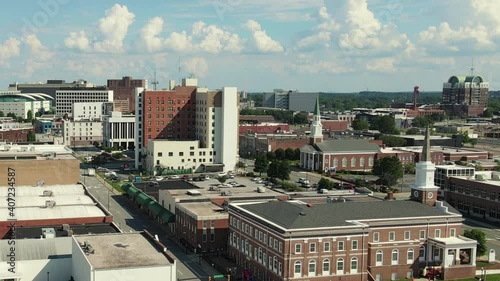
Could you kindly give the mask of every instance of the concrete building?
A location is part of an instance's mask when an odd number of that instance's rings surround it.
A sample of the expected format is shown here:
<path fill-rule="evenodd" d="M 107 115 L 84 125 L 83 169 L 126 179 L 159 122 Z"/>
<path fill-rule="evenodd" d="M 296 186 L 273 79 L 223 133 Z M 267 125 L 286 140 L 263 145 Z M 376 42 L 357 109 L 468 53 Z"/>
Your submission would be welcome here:
<path fill-rule="evenodd" d="M 238 111 L 239 97 L 236 88 L 226 87 L 218 91 L 210 91 L 205 88 L 197 88 L 197 78 L 183 79 L 182 85 L 168 91 L 151 91 L 139 89 L 135 92 L 137 96 L 136 122 L 143 126 L 137 126 L 136 141 L 136 169 L 148 160 L 144 159 L 146 148 L 152 153 L 149 143 L 153 140 L 167 140 L 169 145 L 175 145 L 179 147 L 192 147 L 192 144 L 185 144 L 181 142 L 199 140 L 198 148 L 206 151 L 204 156 L 213 156 L 211 163 L 205 160 L 204 166 L 216 166 L 223 170 L 233 170 L 237 162 L 238 154 Z M 176 163 L 182 163 L 182 159 L 177 156 Z M 154 151 L 156 155 L 162 151 Z"/>
<path fill-rule="evenodd" d="M 148 88 L 148 81 L 144 79 L 133 79 L 128 76 L 126 76 L 121 79 L 107 79 L 107 85 L 108 89 L 113 91 L 114 95 L 114 101 L 116 105 L 118 111 L 124 113 L 128 113 L 135 112 L 135 88 Z"/>
<path fill-rule="evenodd" d="M 128 114 L 122 114 L 122 112 L 113 111 L 110 115 L 103 116 L 103 142 L 104 146 L 111 147 L 115 149 L 119 149 L 120 148 L 133 150 L 136 147 L 134 146 L 136 129 L 135 128 L 135 116 Z"/>
<path fill-rule="evenodd" d="M 148 280 L 160 280 L 177 281 L 177 276 L 176 261 L 163 245 L 147 232 L 143 233 L 127 233 L 95 235 L 74 236 L 72 243 L 72 275 L 74 280 L 91 281 L 126 280 L 141 280 L 145 278 Z"/>
<path fill-rule="evenodd" d="M 438 198 L 444 201 L 444 191 L 446 187 L 447 181 L 448 183 L 448 178 L 453 176 L 458 177 L 473 178 L 475 174 L 475 168 L 471 167 L 462 166 L 456 165 L 436 165 L 435 178 L 435 185 L 439 187 L 438 192 Z"/>
<path fill-rule="evenodd" d="M 64 224 L 88 224 L 112 223 L 112 215 L 92 196 L 87 191 L 81 184 L 63 185 L 46 185 L 39 183 L 38 185 L 16 186 L 16 205 L 14 210 L 9 209 L 10 205 L 8 204 L 9 192 L 7 187 L 0 188 L 0 198 L 3 199 L 0 208 L 3 212 L 0 216 L 0 237 L 4 237 L 10 232 L 10 224 L 9 219 L 16 218 L 16 227 L 20 228 L 29 227 L 36 227 L 43 226 L 48 227 L 60 226 Z"/>
<path fill-rule="evenodd" d="M 63 126 L 63 119 L 54 115 L 44 115 L 40 117 L 36 117 L 34 122 L 34 126 L 36 133 L 41 134 L 45 134 L 58 135 L 62 136 Z"/>
<path fill-rule="evenodd" d="M 240 124 L 239 127 L 239 133 L 242 134 L 256 134 L 254 133 L 263 134 L 268 134 L 284 132 L 289 132 L 290 130 L 290 125 L 286 123 L 262 123 L 258 124 Z"/>
<path fill-rule="evenodd" d="M 295 90 L 286 91 L 281 89 L 276 89 L 271 93 L 264 93 L 264 97 L 263 104 L 264 107 L 282 109 L 294 111 L 308 112 L 312 112 L 315 107 L 315 102 L 319 97 L 319 93 L 301 93 Z"/>
<path fill-rule="evenodd" d="M 80 121 L 64 120 L 63 123 L 63 128 L 64 144 L 69 147 L 86 146 L 92 146 L 96 142 L 100 144 L 103 142 L 103 122 L 99 121 L 81 119 Z"/>
<path fill-rule="evenodd" d="M 442 103 L 449 116 L 464 117 L 474 117 L 481 116 L 488 105 L 489 85 L 481 76 L 474 75 L 472 76 L 453 76 L 449 78 L 447 82 L 443 83 Z"/>
<path fill-rule="evenodd" d="M 80 179 L 80 161 L 72 155 L 73 151 L 63 145 L 35 144 L 22 144 L 4 143 L 0 145 L 0 167 L 6 171 L 9 168 L 16 170 L 16 186 L 24 185 L 31 186 L 42 180 L 47 184 L 51 185 L 56 184 L 76 184 Z M 0 180 L 5 186 L 8 182 L 7 172 L 0 175 Z"/>
<path fill-rule="evenodd" d="M 53 98 L 45 94 L 41 93 L 22 93 L 19 91 L 0 91 L 0 110 L 6 115 L 12 113 L 27 120 L 28 112 L 31 112 L 33 119 L 37 113 L 45 113 L 51 111 Z"/>
<path fill-rule="evenodd" d="M 106 109 L 105 104 L 107 103 L 101 102 L 87 102 L 83 103 L 81 102 L 77 102 L 72 104 L 72 120 L 75 121 L 86 120 L 101 121 Z"/>
<path fill-rule="evenodd" d="M 98 90 L 91 89 L 87 90 L 56 90 L 56 114 L 60 116 L 68 115 L 69 116 L 74 116 L 72 111 L 74 103 L 88 103 L 109 102 L 113 102 L 113 91 L 107 90 Z"/>
<path fill-rule="evenodd" d="M 75 90 L 80 89 L 88 89 L 95 88 L 95 85 L 84 80 L 78 80 L 68 83 L 64 80 L 47 80 L 46 82 L 24 83 L 15 83 L 9 84 L 9 90 L 20 91 L 27 94 L 32 93 L 42 93 L 51 97 L 54 102 L 56 98 L 56 91 L 58 90 L 67 89 L 65 90 L 71 89 Z"/>
<path fill-rule="evenodd" d="M 422 161 L 417 164 L 416 182 L 412 187 L 412 196 L 410 200 L 390 200 L 375 202 L 356 202 L 342 201 L 325 204 L 308 204 L 300 201 L 234 202 L 229 203 L 229 256 L 246 269 L 255 280 L 302 280 L 306 279 L 343 281 L 366 280 L 397 280 L 406 278 L 411 279 L 432 268 L 439 270 L 443 279 L 471 278 L 475 276 L 476 241 L 461 236 L 463 219 L 460 213 L 445 203 L 436 200 L 436 192 L 438 188 L 434 185 L 434 165 L 431 161 L 427 143 Z"/>

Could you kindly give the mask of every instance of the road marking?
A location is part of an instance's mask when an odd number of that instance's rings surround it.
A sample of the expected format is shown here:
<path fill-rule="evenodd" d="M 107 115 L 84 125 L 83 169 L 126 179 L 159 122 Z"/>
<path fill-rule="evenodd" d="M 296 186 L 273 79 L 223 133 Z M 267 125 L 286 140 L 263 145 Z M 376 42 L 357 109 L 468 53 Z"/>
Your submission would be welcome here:
<path fill-rule="evenodd" d="M 181 275 L 185 275 L 179 270 L 177 270 L 177 274 L 178 273 Z"/>

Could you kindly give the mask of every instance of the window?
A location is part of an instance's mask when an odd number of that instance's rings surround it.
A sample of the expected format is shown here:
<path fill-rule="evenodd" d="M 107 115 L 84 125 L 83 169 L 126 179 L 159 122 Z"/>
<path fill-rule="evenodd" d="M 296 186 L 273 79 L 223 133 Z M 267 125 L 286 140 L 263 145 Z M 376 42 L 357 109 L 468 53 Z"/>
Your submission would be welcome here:
<path fill-rule="evenodd" d="M 405 231 L 404 234 L 404 240 L 410 240 L 410 231 Z"/>
<path fill-rule="evenodd" d="M 301 253 L 301 244 L 295 244 L 295 253 Z"/>
<path fill-rule="evenodd" d="M 399 253 L 397 249 L 394 249 L 392 252 L 391 260 L 391 264 L 393 265 L 397 265 L 398 263 L 399 257 Z"/>
<path fill-rule="evenodd" d="M 276 271 L 277 271 L 277 264 L 278 266 L 277 258 L 278 257 L 274 256 L 273 261 L 273 270 Z"/>
<path fill-rule="evenodd" d="M 344 242 L 343 241 L 339 241 L 338 244 L 338 251 L 344 251 Z"/>
<path fill-rule="evenodd" d="M 390 233 L 389 231 L 389 241 L 394 241 L 395 239 L 395 232 L 391 231 Z"/>
<path fill-rule="evenodd" d="M 302 266 L 300 261 L 296 261 L 294 265 L 294 277 L 300 277 L 302 272 Z"/>
<path fill-rule="evenodd" d="M 325 242 L 324 245 L 324 252 L 329 252 L 330 250 L 330 242 Z"/>
<path fill-rule="evenodd" d="M 316 264 L 315 260 L 310 260 L 309 263 L 308 272 L 309 276 L 315 276 L 316 272 Z"/>
<path fill-rule="evenodd" d="M 323 275 L 322 273 L 323 277 L 325 275 L 329 275 L 330 273 L 330 260 L 328 259 L 324 259 L 323 262 Z"/>
<path fill-rule="evenodd" d="M 366 168 L 365 167 L 365 159 L 366 158 L 362 157 L 360 159 L 360 167 Z"/>
<path fill-rule="evenodd" d="M 440 238 L 440 236 L 441 230 L 439 229 L 435 229 L 435 238 Z"/>
<path fill-rule="evenodd" d="M 419 260 L 420 262 L 425 261 L 425 247 L 423 246 L 422 245 L 419 249 Z"/>
<path fill-rule="evenodd" d="M 371 167 L 372 167 L 374 163 L 374 159 L 375 158 L 371 157 L 369 159 L 369 164 L 367 164 Z"/>
<path fill-rule="evenodd" d="M 162 157 L 162 152 L 158 152 L 158 157 Z"/>
<path fill-rule="evenodd" d="M 349 273 L 353 274 L 357 273 L 358 267 L 358 259 L 356 257 L 352 257 L 354 258 L 351 258 L 351 267 L 350 265 L 351 272 Z"/>
<path fill-rule="evenodd" d="M 414 260 L 414 250 L 410 248 L 409 250 L 408 248 L 407 255 L 407 264 L 412 264 Z"/>
<path fill-rule="evenodd" d="M 376 266 L 381 266 L 383 263 L 383 252 L 380 250 L 379 249 L 376 253 Z"/>
<path fill-rule="evenodd" d="M 310 243 L 309 247 L 310 246 L 309 252 L 312 253 L 316 252 L 316 243 Z"/>
<path fill-rule="evenodd" d="M 420 230 L 419 234 L 419 238 L 421 239 L 425 239 L 426 237 L 426 231 L 424 230 Z"/>
<path fill-rule="evenodd" d="M 342 160 L 342 166 L 343 168 L 347 167 L 347 158 L 344 157 Z"/>
<path fill-rule="evenodd" d="M 358 248 L 358 240 L 353 240 L 351 243 L 351 249 L 353 250 L 357 250 Z"/>
<path fill-rule="evenodd" d="M 339 258 L 337 261 L 337 274 L 343 274 L 344 268 L 344 262 L 343 258 Z"/>
<path fill-rule="evenodd" d="M 354 157 L 352 158 L 351 159 L 351 167 L 356 167 L 356 158 Z"/>
<path fill-rule="evenodd" d="M 380 234 L 379 232 L 374 232 L 373 237 L 373 241 L 375 242 L 379 242 L 379 238 Z"/>
<path fill-rule="evenodd" d="M 455 228 L 451 228 L 450 231 L 450 237 L 455 237 L 456 235 L 456 229 Z"/>

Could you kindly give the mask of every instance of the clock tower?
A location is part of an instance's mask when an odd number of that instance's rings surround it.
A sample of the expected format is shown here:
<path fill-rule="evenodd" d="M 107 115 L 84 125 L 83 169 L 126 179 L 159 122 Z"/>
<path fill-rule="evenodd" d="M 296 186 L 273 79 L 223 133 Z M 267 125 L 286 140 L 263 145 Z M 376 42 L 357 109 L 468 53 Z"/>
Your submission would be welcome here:
<path fill-rule="evenodd" d="M 434 177 L 435 165 L 431 162 L 430 141 L 430 129 L 428 125 L 425 134 L 425 142 L 423 148 L 422 155 L 422 159 L 416 165 L 416 178 L 415 182 L 411 187 L 411 200 L 417 201 L 433 206 L 437 199 L 437 193 L 438 187 L 434 185 Z"/>

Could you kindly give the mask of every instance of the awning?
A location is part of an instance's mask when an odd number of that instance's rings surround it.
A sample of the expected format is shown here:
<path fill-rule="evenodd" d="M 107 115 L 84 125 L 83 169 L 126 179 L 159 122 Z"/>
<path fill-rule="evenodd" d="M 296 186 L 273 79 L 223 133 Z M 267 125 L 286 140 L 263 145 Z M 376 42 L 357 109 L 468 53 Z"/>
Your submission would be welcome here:
<path fill-rule="evenodd" d="M 128 190 L 131 186 L 130 184 L 123 184 L 125 185 L 121 185 L 123 186 L 121 187 L 123 191 L 127 192 Z"/>
<path fill-rule="evenodd" d="M 165 211 L 162 215 L 161 217 L 162 219 L 165 223 L 171 223 L 175 222 L 175 215 L 169 211 L 165 209 Z"/>
<path fill-rule="evenodd" d="M 151 201 L 149 205 L 148 204 L 148 209 L 156 216 L 160 216 L 167 210 L 161 206 L 161 205 L 154 201 Z"/>
<path fill-rule="evenodd" d="M 135 199 L 135 198 L 140 191 L 134 187 L 132 186 L 131 186 L 127 189 L 126 193 L 133 199 Z"/>
<path fill-rule="evenodd" d="M 141 192 L 139 193 L 138 194 L 136 200 L 137 203 L 144 206 L 145 205 L 146 205 L 152 201 L 153 201 L 149 196 L 142 192 Z"/>

